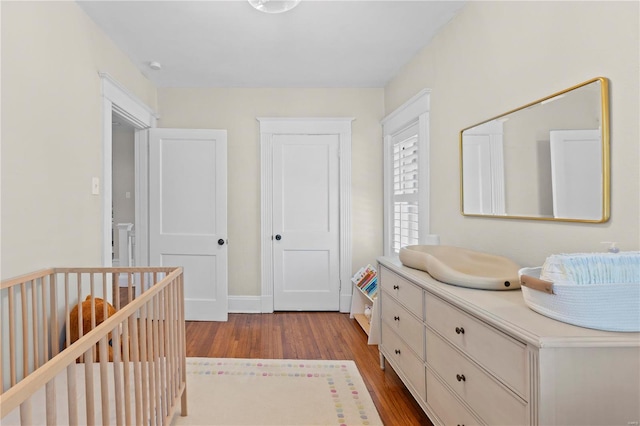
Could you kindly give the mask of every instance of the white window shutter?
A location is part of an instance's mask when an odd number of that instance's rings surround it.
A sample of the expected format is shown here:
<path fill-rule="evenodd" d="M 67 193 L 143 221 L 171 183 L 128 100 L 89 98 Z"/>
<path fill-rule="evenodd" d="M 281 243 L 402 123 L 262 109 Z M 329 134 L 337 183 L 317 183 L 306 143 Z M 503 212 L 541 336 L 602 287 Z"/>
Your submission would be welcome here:
<path fill-rule="evenodd" d="M 418 143 L 418 126 L 414 125 L 392 136 L 393 160 L 393 214 L 392 249 L 397 254 L 402 246 L 419 244 L 419 175 L 418 160 L 419 156 Z"/>

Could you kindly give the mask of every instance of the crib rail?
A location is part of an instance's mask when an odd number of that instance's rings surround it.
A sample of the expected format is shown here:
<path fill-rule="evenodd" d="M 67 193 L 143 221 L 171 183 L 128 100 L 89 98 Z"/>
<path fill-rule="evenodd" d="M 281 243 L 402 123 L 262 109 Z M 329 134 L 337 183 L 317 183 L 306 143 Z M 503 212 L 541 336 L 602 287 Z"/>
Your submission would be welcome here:
<path fill-rule="evenodd" d="M 52 268 L 1 282 L 3 310 L 2 342 L 9 342 L 9 347 L 0 348 L 2 371 L 1 382 L 8 382 L 9 388 L 0 396 L 0 419 L 4 417 L 20 406 L 20 424 L 45 423 L 33 418 L 34 392 L 43 389 L 46 424 L 165 424 L 171 420 L 180 399 L 182 406 L 182 415 L 186 415 L 184 305 L 183 272 L 181 268 Z M 78 315 L 79 340 L 70 344 L 70 313 L 73 306 L 88 297 L 91 309 L 91 330 L 82 330 L 81 303 Z M 118 312 L 96 326 L 96 297 L 110 299 Z M 128 287 L 121 303 L 119 283 L 121 274 L 127 274 Z M 67 381 L 62 394 L 55 381 Z M 83 399 L 84 407 L 78 407 L 78 401 Z M 107 307 L 103 304 L 105 318 Z M 67 409 L 61 410 L 61 402 Z"/>

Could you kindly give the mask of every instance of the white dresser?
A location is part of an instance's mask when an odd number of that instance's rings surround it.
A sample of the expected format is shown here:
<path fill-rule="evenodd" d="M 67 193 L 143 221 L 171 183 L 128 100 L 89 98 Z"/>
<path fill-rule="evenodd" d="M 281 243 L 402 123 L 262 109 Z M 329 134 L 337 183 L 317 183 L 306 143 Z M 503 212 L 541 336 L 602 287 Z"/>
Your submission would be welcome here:
<path fill-rule="evenodd" d="M 414 397 L 435 424 L 467 426 L 478 424 L 497 425 L 637 425 L 640 420 L 640 333 L 620 333 L 599 331 L 573 326 L 547 318 L 532 311 L 525 305 L 520 291 L 491 291 L 470 289 L 443 284 L 424 272 L 403 266 L 397 258 L 379 258 L 381 335 L 380 352 L 382 369 L 386 360 L 401 378 Z"/>

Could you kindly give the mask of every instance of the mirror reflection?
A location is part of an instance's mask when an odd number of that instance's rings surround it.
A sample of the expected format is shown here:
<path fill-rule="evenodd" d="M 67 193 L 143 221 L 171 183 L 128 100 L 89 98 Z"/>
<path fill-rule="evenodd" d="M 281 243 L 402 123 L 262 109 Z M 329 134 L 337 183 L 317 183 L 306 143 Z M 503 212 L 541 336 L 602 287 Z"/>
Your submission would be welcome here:
<path fill-rule="evenodd" d="M 512 111 L 462 130 L 460 135 L 461 163 L 461 192 L 462 214 L 467 215 L 494 216 L 513 218 L 591 222 L 605 222 L 609 216 L 609 139 L 608 116 L 608 86 L 606 78 L 595 78 Z"/>

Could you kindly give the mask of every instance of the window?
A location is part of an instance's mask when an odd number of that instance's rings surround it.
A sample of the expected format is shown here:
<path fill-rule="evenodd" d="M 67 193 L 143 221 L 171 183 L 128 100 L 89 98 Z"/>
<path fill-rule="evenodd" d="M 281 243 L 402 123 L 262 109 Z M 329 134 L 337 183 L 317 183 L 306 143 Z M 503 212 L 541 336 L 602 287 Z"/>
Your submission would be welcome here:
<path fill-rule="evenodd" d="M 419 216 L 418 143 L 418 127 L 415 123 L 408 129 L 392 136 L 393 166 L 393 192 L 392 196 L 393 210 L 392 246 L 394 253 L 398 253 L 402 246 L 418 244 L 419 240 L 419 225 L 418 220 Z"/>
<path fill-rule="evenodd" d="M 429 169 L 428 124 L 429 91 L 424 90 L 388 116 L 382 121 L 384 137 L 384 162 L 385 166 L 384 181 L 384 254 L 388 256 L 397 255 L 402 246 L 418 244 L 426 244 L 429 236 Z"/>

